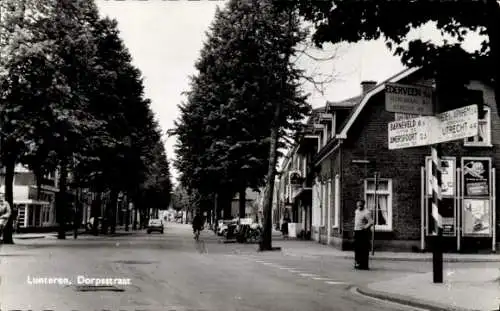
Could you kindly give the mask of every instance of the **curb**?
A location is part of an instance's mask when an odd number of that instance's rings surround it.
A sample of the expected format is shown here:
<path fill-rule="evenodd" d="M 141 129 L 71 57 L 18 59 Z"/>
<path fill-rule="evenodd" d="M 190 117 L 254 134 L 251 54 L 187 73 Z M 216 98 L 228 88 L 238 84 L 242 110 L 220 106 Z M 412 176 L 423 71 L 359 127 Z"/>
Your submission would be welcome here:
<path fill-rule="evenodd" d="M 356 287 L 355 290 L 358 293 L 365 296 L 382 300 L 396 303 L 412 307 L 434 311 L 451 311 L 449 310 L 458 311 L 481 311 L 474 309 L 469 309 L 452 306 L 448 306 L 441 304 L 431 302 L 420 299 L 415 298 L 396 294 L 391 294 L 372 290 L 365 287 L 365 288 Z"/>
<path fill-rule="evenodd" d="M 14 236 L 13 239 L 25 240 L 36 239 L 43 239 L 47 237 L 47 236 L 43 235 L 45 236 L 34 236 L 18 237 Z"/>
<path fill-rule="evenodd" d="M 443 262 L 452 263 L 467 263 L 490 262 L 500 262 L 500 258 L 447 258 L 443 258 Z M 432 262 L 432 257 L 428 258 L 422 258 L 414 257 L 416 258 L 404 257 L 370 257 L 370 261 L 395 261 L 418 262 Z M 291 252 L 286 250 L 286 248 L 282 249 L 288 254 L 292 254 L 298 256 L 306 256 L 308 257 L 313 256 L 319 258 L 338 258 L 350 260 L 354 260 L 354 255 L 325 255 L 323 254 L 315 255 L 312 253 L 305 255 L 301 253 Z"/>
<path fill-rule="evenodd" d="M 226 244 L 235 244 L 238 242 L 235 240 L 219 240 L 219 243 Z"/>
<path fill-rule="evenodd" d="M 463 263 L 486 262 L 499 262 L 500 259 L 496 258 L 443 258 L 443 262 L 452 263 L 456 263 L 458 262 Z M 371 257 L 370 260 L 379 261 L 396 261 L 419 262 L 433 262 L 432 256 L 431 258 L 407 258 L 387 257 Z M 354 260 L 354 256 L 345 256 L 344 259 L 350 259 Z"/>

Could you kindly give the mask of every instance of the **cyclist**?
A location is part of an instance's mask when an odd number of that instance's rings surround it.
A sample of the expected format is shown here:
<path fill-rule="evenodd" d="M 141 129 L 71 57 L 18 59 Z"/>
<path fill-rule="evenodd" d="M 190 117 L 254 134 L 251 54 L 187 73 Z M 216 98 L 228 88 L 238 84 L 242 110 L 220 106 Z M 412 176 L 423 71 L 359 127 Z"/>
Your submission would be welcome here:
<path fill-rule="evenodd" d="M 193 232 L 194 234 L 194 238 L 196 239 L 198 238 L 200 233 L 203 228 L 203 224 L 204 225 L 202 216 L 201 216 L 199 211 L 197 211 L 196 215 L 193 220 L 192 223 Z"/>
<path fill-rule="evenodd" d="M 10 216 L 12 211 L 10 206 L 8 202 L 6 200 L 5 202 L 5 197 L 3 193 L 0 193 L 0 238 L 1 236 L 2 238 L 4 229 Z"/>

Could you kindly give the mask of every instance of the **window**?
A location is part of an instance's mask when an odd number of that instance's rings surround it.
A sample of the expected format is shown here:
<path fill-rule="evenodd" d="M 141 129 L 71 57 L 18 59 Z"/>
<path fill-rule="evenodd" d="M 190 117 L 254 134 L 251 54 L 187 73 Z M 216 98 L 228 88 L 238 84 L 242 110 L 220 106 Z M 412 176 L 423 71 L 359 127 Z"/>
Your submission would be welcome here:
<path fill-rule="evenodd" d="M 339 227 L 340 209 L 340 179 L 339 175 L 336 175 L 335 178 L 334 198 L 334 220 L 333 225 L 334 229 Z"/>
<path fill-rule="evenodd" d="M 478 135 L 471 137 L 465 139 L 464 144 L 466 146 L 472 147 L 476 146 L 483 147 L 487 146 L 491 146 L 491 113 L 490 107 L 484 106 L 484 117 L 478 120 Z"/>
<path fill-rule="evenodd" d="M 392 179 L 379 179 L 378 183 L 377 192 L 376 190 L 378 205 L 377 214 L 374 214 L 373 212 L 375 208 L 375 181 L 372 177 L 371 179 L 365 179 L 365 199 L 367 208 L 372 211 L 372 217 L 374 218 L 375 226 L 375 230 L 384 231 L 392 231 Z"/>
<path fill-rule="evenodd" d="M 35 179 L 32 173 L 26 173 L 22 172 L 24 173 L 16 173 L 14 177 L 14 185 L 23 186 L 27 186 L 36 184 Z"/>

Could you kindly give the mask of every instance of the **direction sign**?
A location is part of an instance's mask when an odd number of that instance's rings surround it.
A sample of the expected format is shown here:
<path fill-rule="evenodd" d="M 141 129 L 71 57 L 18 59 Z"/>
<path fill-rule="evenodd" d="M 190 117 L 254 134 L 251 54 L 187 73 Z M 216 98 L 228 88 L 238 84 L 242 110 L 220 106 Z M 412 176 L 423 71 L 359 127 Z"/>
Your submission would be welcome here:
<path fill-rule="evenodd" d="M 462 139 L 478 135 L 478 105 L 472 105 L 464 107 L 445 112 L 437 115 L 437 119 L 434 123 L 432 130 L 436 129 L 432 134 L 434 143 L 438 143 Z"/>
<path fill-rule="evenodd" d="M 422 146 L 431 144 L 431 140 L 429 136 L 430 130 L 429 117 L 420 117 L 412 119 L 402 120 L 390 122 L 388 125 L 388 145 L 390 150 Z"/>
<path fill-rule="evenodd" d="M 478 135 L 478 109 L 477 105 L 471 105 L 442 113 L 436 116 L 425 116 L 412 119 L 395 121 L 388 124 L 388 145 L 390 150 L 422 146 L 456 140 Z"/>
<path fill-rule="evenodd" d="M 385 88 L 385 98 L 386 110 L 390 112 L 404 113 L 422 115 L 434 115 L 432 96 L 432 87 L 424 86 L 410 85 L 391 83 L 386 83 Z"/>

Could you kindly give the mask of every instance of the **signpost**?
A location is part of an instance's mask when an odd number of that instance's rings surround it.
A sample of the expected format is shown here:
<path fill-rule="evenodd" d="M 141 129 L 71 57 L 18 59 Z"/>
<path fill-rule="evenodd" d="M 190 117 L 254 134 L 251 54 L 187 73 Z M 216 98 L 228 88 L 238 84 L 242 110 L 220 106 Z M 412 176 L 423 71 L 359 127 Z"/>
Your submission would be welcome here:
<path fill-rule="evenodd" d="M 440 208 L 442 197 L 442 182 L 441 153 L 440 143 L 466 138 L 478 135 L 478 108 L 475 104 L 434 115 L 435 108 L 433 105 L 432 88 L 422 86 L 387 83 L 385 95 L 387 111 L 399 113 L 423 115 L 425 116 L 409 119 L 397 120 L 388 124 L 388 146 L 389 150 L 431 145 L 432 173 L 432 215 L 435 221 L 435 242 L 433 246 L 433 283 L 443 283 L 443 252 L 441 244 L 443 229 L 442 214 Z"/>
<path fill-rule="evenodd" d="M 478 134 L 478 109 L 477 105 L 471 105 L 442 113 L 435 116 L 426 116 L 410 119 L 390 122 L 388 125 L 388 142 L 390 150 L 436 144 L 444 142 L 467 138 Z"/>
<path fill-rule="evenodd" d="M 378 222 L 378 198 L 377 193 L 379 180 L 379 176 L 378 172 L 375 172 L 374 181 L 375 185 L 374 186 L 374 215 L 373 219 L 374 223 L 372 227 L 372 255 L 374 255 L 375 251 L 374 253 L 375 247 L 374 248 L 375 241 L 375 232 L 376 232 L 375 228 Z"/>
<path fill-rule="evenodd" d="M 434 115 L 434 109 L 432 99 L 432 87 L 391 83 L 387 83 L 385 87 L 385 96 L 386 110 L 391 112 L 424 115 Z"/>

